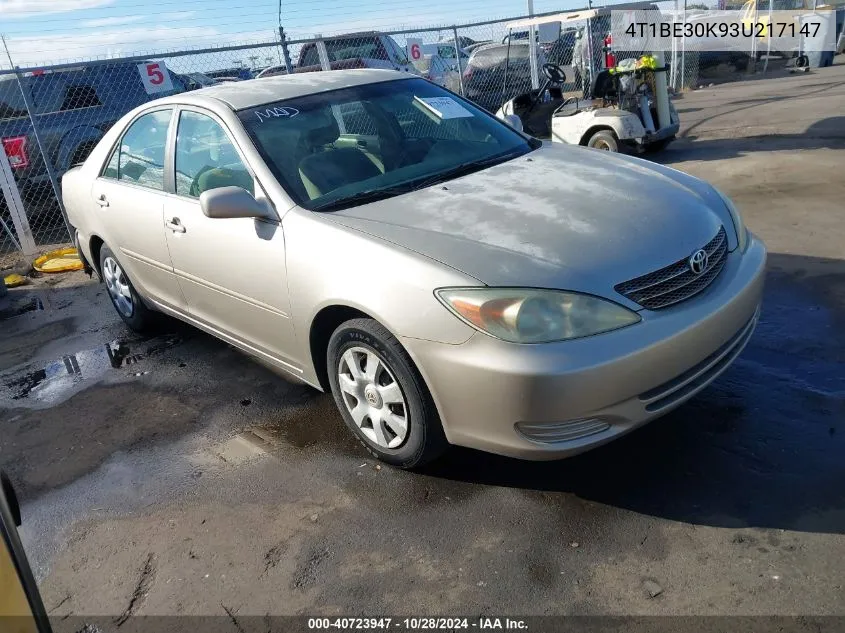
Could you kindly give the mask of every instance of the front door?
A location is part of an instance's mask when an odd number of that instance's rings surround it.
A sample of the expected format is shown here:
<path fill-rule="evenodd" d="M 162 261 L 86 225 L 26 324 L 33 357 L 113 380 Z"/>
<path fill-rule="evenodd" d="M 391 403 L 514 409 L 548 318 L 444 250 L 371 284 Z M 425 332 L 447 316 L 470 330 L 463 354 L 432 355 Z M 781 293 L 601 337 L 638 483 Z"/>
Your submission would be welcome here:
<path fill-rule="evenodd" d="M 165 149 L 167 145 L 168 130 L 173 112 L 171 107 L 142 114 L 132 122 L 115 148 L 101 175 L 94 181 L 91 192 L 92 201 L 103 226 L 106 245 L 113 251 L 136 288 L 145 297 L 181 310 L 186 306 L 174 273 L 166 241 L 164 222 L 164 203 L 166 198 L 164 182 Z"/>
<path fill-rule="evenodd" d="M 295 348 L 293 328 L 289 315 L 283 231 L 280 222 L 249 218 L 213 219 L 203 215 L 198 198 L 203 191 L 224 186 L 240 186 L 260 199 L 265 196 L 220 121 L 203 111 L 184 109 L 179 113 L 175 151 L 175 192 L 165 201 L 165 221 L 167 241 L 175 273 L 187 302 L 189 314 L 202 324 L 236 343 L 291 368 L 301 366 L 290 356 Z"/>

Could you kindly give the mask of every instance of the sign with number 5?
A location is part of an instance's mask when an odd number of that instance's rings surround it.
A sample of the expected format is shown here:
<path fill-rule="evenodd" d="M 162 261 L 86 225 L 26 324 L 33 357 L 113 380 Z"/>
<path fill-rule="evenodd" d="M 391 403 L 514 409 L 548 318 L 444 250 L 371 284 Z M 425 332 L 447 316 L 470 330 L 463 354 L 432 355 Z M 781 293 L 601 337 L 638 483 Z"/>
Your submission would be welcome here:
<path fill-rule="evenodd" d="M 422 40 L 414 38 L 409 38 L 406 40 L 407 48 L 407 55 L 411 62 L 419 61 L 423 57 L 421 46 L 422 48 Z"/>
<path fill-rule="evenodd" d="M 172 80 L 169 72 L 163 62 L 146 62 L 138 65 L 138 67 L 145 90 L 149 94 L 154 94 L 173 90 Z"/>

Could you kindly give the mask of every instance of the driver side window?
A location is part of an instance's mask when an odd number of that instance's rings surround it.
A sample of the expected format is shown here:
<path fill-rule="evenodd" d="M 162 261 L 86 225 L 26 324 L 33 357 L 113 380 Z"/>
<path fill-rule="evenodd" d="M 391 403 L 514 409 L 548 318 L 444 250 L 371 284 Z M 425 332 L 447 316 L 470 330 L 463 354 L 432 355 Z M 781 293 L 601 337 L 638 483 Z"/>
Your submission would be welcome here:
<path fill-rule="evenodd" d="M 176 174 L 176 194 L 196 198 L 204 191 L 225 186 L 239 186 L 254 195 L 254 179 L 242 161 L 234 145 L 218 122 L 206 115 L 190 111 L 182 111 L 177 130 L 175 168 Z"/>

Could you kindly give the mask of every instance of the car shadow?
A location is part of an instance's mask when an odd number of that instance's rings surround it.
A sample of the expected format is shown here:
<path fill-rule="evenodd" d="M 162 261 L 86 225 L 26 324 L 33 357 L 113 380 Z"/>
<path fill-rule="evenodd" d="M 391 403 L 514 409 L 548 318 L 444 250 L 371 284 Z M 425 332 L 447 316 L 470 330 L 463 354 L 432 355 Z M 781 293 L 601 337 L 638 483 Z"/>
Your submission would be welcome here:
<path fill-rule="evenodd" d="M 538 491 L 571 493 L 584 499 L 666 519 L 722 527 L 759 527 L 845 534 L 845 302 L 845 261 L 779 254 L 771 254 L 761 321 L 745 352 L 727 372 L 681 408 L 610 444 L 570 459 L 551 462 L 528 462 L 457 448 L 424 471 L 430 475 L 444 479 Z M 567 495 L 546 495 L 547 502 L 565 504 Z"/>
<path fill-rule="evenodd" d="M 777 134 L 724 138 L 702 139 L 693 135 L 680 138 L 662 152 L 645 156 L 654 162 L 669 165 L 679 162 L 721 160 L 759 152 L 787 151 L 821 149 L 845 149 L 845 116 L 837 116 L 820 120 L 812 125 L 803 134 Z"/>

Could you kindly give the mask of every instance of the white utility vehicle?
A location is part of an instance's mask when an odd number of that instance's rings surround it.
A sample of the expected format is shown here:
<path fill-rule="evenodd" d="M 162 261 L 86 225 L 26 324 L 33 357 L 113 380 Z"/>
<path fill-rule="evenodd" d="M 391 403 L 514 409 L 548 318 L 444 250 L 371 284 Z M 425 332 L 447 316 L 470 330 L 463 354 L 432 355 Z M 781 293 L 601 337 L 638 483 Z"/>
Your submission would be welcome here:
<path fill-rule="evenodd" d="M 596 56 L 589 48 L 588 65 L 582 73 L 589 87 L 580 95 L 566 97 L 562 87 L 566 82 L 565 71 L 559 66 L 544 63 L 542 71 L 545 81 L 539 88 L 519 95 L 504 103 L 496 115 L 514 124 L 518 118 L 524 131 L 538 138 L 617 152 L 642 152 L 662 150 L 673 140 L 679 129 L 679 116 L 669 99 L 667 83 L 667 67 L 663 62 L 663 53 L 647 54 L 635 59 L 627 59 L 611 67 L 593 72 Z M 587 21 L 586 33 L 595 31 L 591 21 L 606 16 L 607 10 L 601 9 L 559 14 L 523 20 L 507 25 L 511 29 L 553 24 L 569 26 L 572 22 Z"/>

